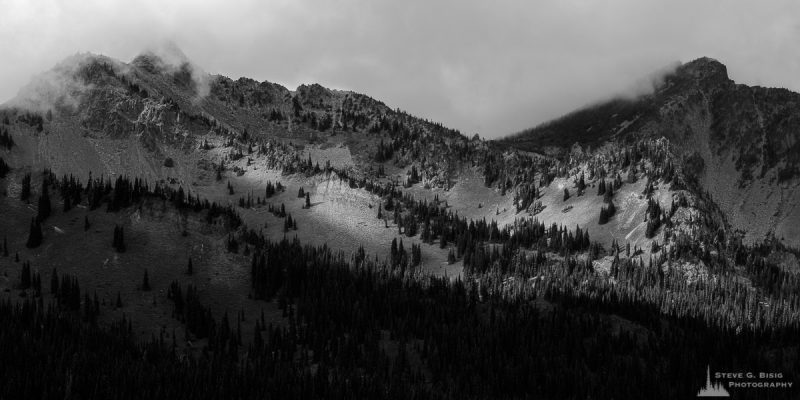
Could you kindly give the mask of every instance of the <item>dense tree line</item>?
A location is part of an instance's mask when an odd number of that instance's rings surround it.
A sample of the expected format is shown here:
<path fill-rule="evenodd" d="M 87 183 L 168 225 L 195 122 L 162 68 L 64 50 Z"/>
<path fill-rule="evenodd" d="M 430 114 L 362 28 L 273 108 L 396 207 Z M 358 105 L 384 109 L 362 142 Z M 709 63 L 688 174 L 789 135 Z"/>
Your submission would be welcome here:
<path fill-rule="evenodd" d="M 254 285 L 269 284 L 285 312 L 287 324 L 273 325 L 257 321 L 252 341 L 240 339 L 241 331 L 224 316 L 216 321 L 202 304 L 190 285 L 184 293 L 177 284 L 172 284 L 168 295 L 176 302 L 175 316 L 186 322 L 195 338 L 209 338 L 207 353 L 180 363 L 169 344 L 159 338 L 130 352 L 147 351 L 148 357 L 137 358 L 117 349 L 109 360 L 125 360 L 137 373 L 128 377 L 138 383 L 114 387 L 123 392 L 170 396 L 253 398 L 267 396 L 311 398 L 528 398 L 584 398 L 590 395 L 602 398 L 672 398 L 693 395 L 703 382 L 702 374 L 709 359 L 730 368 L 797 368 L 797 355 L 787 355 L 781 365 L 764 354 L 768 349 L 789 346 L 797 329 L 743 334 L 711 326 L 687 315 L 664 317 L 650 306 L 613 296 L 593 297 L 578 291 L 561 291 L 554 285 L 503 288 L 492 274 L 475 275 L 477 280 L 451 282 L 440 278 L 409 279 L 397 268 L 373 263 L 362 256 L 347 257 L 328 249 L 304 246 L 297 241 L 260 242 L 252 271 Z M 621 315 L 641 325 L 644 331 L 626 330 L 617 333 L 611 314 Z M 541 298 L 555 305 L 551 310 L 539 308 L 533 300 Z M 587 270 L 573 267 L 576 277 L 561 282 L 579 282 Z M 618 272 L 620 280 L 642 268 L 638 267 Z M 76 385 L 72 387 L 78 394 L 95 386 Z M 112 367 L 102 369 L 111 375 L 126 373 Z M 393 343 L 399 350 L 389 354 L 384 343 Z M 123 342 L 126 329 L 113 330 Z M 778 392 L 776 396 L 790 398 L 794 392 Z M 278 266 L 272 273 L 264 274 L 267 265 Z M 155 380 L 167 370 L 170 380 Z M 553 268 L 567 276 L 567 268 Z M 740 393 L 744 399 L 756 394 Z"/>
<path fill-rule="evenodd" d="M 273 242 L 258 234 L 241 237 L 253 249 L 251 275 L 254 298 L 277 302 L 284 316 L 281 322 L 258 320 L 253 332 L 241 332 L 241 315 L 214 317 L 193 286 L 170 285 L 167 295 L 175 304 L 174 317 L 183 322 L 193 338 L 208 339 L 198 355 L 183 352 L 163 334 L 142 344 L 133 343 L 129 319 L 98 327 L 93 323 L 101 309 L 72 276 L 52 274 L 51 287 L 62 307 L 46 306 L 42 300 L 0 303 L 0 355 L 5 361 L 0 369 L 2 397 L 165 398 L 532 398 L 671 398 L 692 396 L 703 383 L 703 372 L 709 360 L 728 369 L 797 371 L 800 366 L 797 353 L 792 351 L 798 333 L 797 282 L 769 265 L 767 249 L 734 245 L 739 259 L 764 282 L 781 282 L 762 292 L 747 290 L 734 273 L 719 265 L 719 279 L 688 283 L 680 271 L 659 268 L 696 251 L 674 245 L 651 261 L 621 257 L 618 249 L 608 276 L 594 271 L 591 260 L 577 256 L 593 249 L 585 230 L 543 225 L 534 219 L 520 219 L 510 228 L 496 229 L 484 221 L 467 221 L 452 215 L 453 227 L 482 240 L 470 246 L 473 259 L 488 258 L 488 262 L 469 261 L 465 280 L 425 277 L 401 260 L 415 258 L 398 241 L 394 254 L 402 261 L 376 262 L 361 250 L 352 256 L 323 247 L 304 246 L 296 239 Z M 390 208 L 415 215 L 446 216 L 442 207 L 401 197 Z M 619 328 L 612 314 L 630 321 L 634 328 Z M 796 392 L 776 392 L 775 397 L 791 398 Z M 516 246 L 530 248 L 527 252 L 507 250 Z M 759 394 L 737 392 L 743 399 Z M 767 356 L 775 352 L 783 354 L 779 359 Z M 515 235 L 502 233 L 513 228 Z"/>

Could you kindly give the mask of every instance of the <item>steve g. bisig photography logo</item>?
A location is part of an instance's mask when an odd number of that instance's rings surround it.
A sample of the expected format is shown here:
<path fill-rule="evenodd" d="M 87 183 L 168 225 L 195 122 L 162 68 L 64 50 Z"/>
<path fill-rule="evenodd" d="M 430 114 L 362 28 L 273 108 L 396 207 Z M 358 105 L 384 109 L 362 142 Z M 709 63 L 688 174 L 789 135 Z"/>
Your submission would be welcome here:
<path fill-rule="evenodd" d="M 706 377 L 706 384 L 697 392 L 697 397 L 731 397 L 729 390 L 742 389 L 753 389 L 780 390 L 791 389 L 794 382 L 785 378 L 783 372 L 753 372 L 749 371 L 741 372 L 717 372 L 711 373 L 710 366 L 707 366 Z"/>

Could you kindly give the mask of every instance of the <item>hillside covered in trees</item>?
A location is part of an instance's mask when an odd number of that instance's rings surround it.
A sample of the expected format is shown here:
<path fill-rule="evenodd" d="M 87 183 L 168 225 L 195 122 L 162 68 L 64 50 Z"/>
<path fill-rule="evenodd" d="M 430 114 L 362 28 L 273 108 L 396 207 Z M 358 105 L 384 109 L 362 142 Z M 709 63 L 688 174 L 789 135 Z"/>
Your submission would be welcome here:
<path fill-rule="evenodd" d="M 800 367 L 800 255 L 787 224 L 792 212 L 781 205 L 765 235 L 760 224 L 749 231 L 708 180 L 727 170 L 716 159 L 725 149 L 716 141 L 694 153 L 681 132 L 699 143 L 706 131 L 678 131 L 679 104 L 664 99 L 713 93 L 719 108 L 727 95 L 752 90 L 727 83 L 715 62 L 704 59 L 683 66 L 650 98 L 612 102 L 577 112 L 508 140 L 488 142 L 415 117 L 360 94 L 305 84 L 293 92 L 274 83 L 214 76 L 198 81 L 190 63 L 172 66 L 150 53 L 125 63 L 102 56 L 79 55 L 50 71 L 70 89 L 43 100 L 27 89 L 0 110 L 0 274 L 0 357 L 0 398 L 309 398 L 486 399 L 684 398 L 694 396 L 705 381 L 705 370 L 781 372 L 784 381 L 796 384 Z M 753 163 L 735 168 L 745 194 L 755 182 L 792 182 L 790 149 L 774 145 L 757 174 Z M 746 135 L 725 122 L 715 107 L 711 135 Z M 797 398 L 797 388 L 769 391 L 770 398 Z M 795 120 L 775 117 L 774 127 L 783 133 Z M 736 398 L 764 398 L 765 392 L 738 390 Z"/>

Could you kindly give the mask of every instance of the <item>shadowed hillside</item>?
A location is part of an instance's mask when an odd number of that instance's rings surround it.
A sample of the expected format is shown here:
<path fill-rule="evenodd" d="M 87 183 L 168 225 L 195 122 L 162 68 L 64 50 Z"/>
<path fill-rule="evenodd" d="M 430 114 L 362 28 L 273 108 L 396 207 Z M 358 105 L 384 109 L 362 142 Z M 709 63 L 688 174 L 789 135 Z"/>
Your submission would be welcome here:
<path fill-rule="evenodd" d="M 710 364 L 721 371 L 780 371 L 783 381 L 795 384 L 800 370 L 796 339 L 800 331 L 800 234 L 797 230 L 797 93 L 735 85 L 717 60 L 699 59 L 676 68 L 650 95 L 601 103 L 500 141 L 488 142 L 394 109 L 365 95 L 307 84 L 293 91 L 273 83 L 206 74 L 177 50 L 141 54 L 128 63 L 97 55 L 76 55 L 37 77 L 0 110 L 0 319 L 5 328 L 0 335 L 0 398 L 318 398 L 475 399 L 498 398 L 683 398 L 695 395 Z M 795 388 L 769 392 L 775 398 L 796 398 Z M 735 391 L 737 398 L 762 398 L 763 392 Z"/>

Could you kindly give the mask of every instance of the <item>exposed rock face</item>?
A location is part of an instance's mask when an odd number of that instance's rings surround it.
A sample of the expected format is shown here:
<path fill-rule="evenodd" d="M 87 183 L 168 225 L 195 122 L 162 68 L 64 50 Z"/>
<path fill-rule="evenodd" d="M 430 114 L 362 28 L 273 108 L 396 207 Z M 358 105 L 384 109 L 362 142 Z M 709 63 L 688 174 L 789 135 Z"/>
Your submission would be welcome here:
<path fill-rule="evenodd" d="M 48 115 L 41 130 L 32 129 L 24 137 L 31 142 L 20 155 L 20 164 L 52 168 L 56 173 L 95 174 L 130 174 L 153 180 L 171 178 L 168 174 L 178 174 L 178 180 L 189 180 L 193 166 L 197 164 L 195 151 L 209 132 L 239 134 L 245 130 L 256 131 L 281 128 L 266 123 L 264 115 L 273 110 L 287 112 L 291 103 L 291 93 L 281 85 L 242 78 L 236 81 L 220 76 L 209 76 L 192 64 L 178 51 L 165 56 L 147 52 L 138 56 L 128 64 L 101 55 L 81 54 L 66 59 L 51 70 L 40 75 L 20 91 L 17 97 L 5 105 L 3 113 Z M 162 168 L 164 159 L 169 156 L 181 160 L 184 167 L 169 171 Z"/>
<path fill-rule="evenodd" d="M 654 96 L 663 123 L 671 137 L 682 141 L 693 136 L 704 139 L 717 158 L 732 158 L 741 187 L 756 179 L 767 178 L 771 181 L 783 182 L 795 178 L 800 158 L 798 140 L 800 133 L 800 95 L 786 90 L 738 85 L 728 79 L 725 67 L 715 60 L 700 59 L 679 68 L 673 76 L 667 78 L 664 86 Z M 703 119 L 709 126 L 692 126 L 692 112 Z M 692 150 L 696 141 L 683 146 L 687 152 Z"/>
<path fill-rule="evenodd" d="M 204 166 L 219 164 L 230 156 L 237 158 L 249 153 L 260 143 L 270 140 L 280 141 L 298 151 L 309 145 L 340 145 L 348 147 L 356 163 L 372 163 L 378 142 L 386 135 L 381 132 L 415 137 L 413 147 L 392 154 L 393 162 L 402 169 L 426 157 L 441 166 L 419 169 L 431 172 L 423 178 L 435 185 L 448 185 L 447 172 L 452 168 L 447 157 L 441 157 L 441 147 L 452 141 L 462 142 L 465 138 L 441 125 L 416 118 L 362 94 L 326 88 L 318 84 L 303 85 L 293 92 L 278 84 L 243 78 L 233 80 L 223 76 L 206 74 L 176 48 L 144 52 L 127 64 L 101 55 L 80 54 L 67 59 L 26 86 L 15 99 L 0 108 L 0 116 L 27 122 L 9 128 L 20 134 L 22 146 L 13 156 L 17 165 L 51 169 L 57 174 L 70 173 L 82 176 L 127 174 L 147 179 L 189 183 Z M 167 157 L 174 160 L 176 168 L 163 168 Z M 219 148 L 218 152 L 198 151 L 201 147 L 207 150 Z"/>
<path fill-rule="evenodd" d="M 362 94 L 328 89 L 318 84 L 302 85 L 294 92 L 274 83 L 207 75 L 178 51 L 166 54 L 144 53 L 127 64 L 99 55 L 83 54 L 69 58 L 27 85 L 2 113 L 32 113 L 45 116 L 44 123 L 31 123 L 26 136 L 19 164 L 52 168 L 56 173 L 136 175 L 150 180 L 171 179 L 187 183 L 197 176 L 199 166 L 218 163 L 197 150 L 209 138 L 245 138 L 252 135 L 313 144 L 328 134 L 351 132 L 365 135 L 346 142 L 355 163 L 373 158 L 375 145 L 366 137 L 372 129 L 396 132 L 406 128 L 412 146 L 393 155 L 394 164 L 402 169 L 415 162 L 427 185 L 449 187 L 456 164 L 440 153 L 443 148 L 469 149 L 462 136 L 437 124 L 410 117 Z M 729 79 L 726 67 L 715 59 L 703 58 L 681 65 L 667 75 L 653 93 L 634 99 L 618 99 L 591 107 L 504 140 L 499 144 L 550 154 L 575 150 L 587 153 L 610 140 L 624 140 L 635 137 L 666 137 L 684 161 L 680 167 L 694 176 L 701 187 L 709 191 L 733 227 L 746 231 L 749 239 L 758 240 L 772 234 L 792 245 L 800 245 L 800 95 L 787 90 L 739 85 Z M 165 158 L 175 159 L 176 168 L 164 168 Z"/>
<path fill-rule="evenodd" d="M 727 69 L 721 62 L 708 58 L 701 58 L 680 66 L 673 72 L 664 77 L 663 83 L 653 93 L 634 100 L 615 100 L 567 115 L 563 118 L 501 141 L 504 145 L 539 151 L 541 146 L 556 144 L 566 149 L 576 142 L 584 144 L 598 144 L 609 139 L 624 140 L 628 135 L 665 136 L 685 158 L 684 170 L 693 174 L 723 210 L 732 226 L 747 231 L 749 239 L 758 240 L 771 233 L 795 246 L 800 244 L 800 207 L 796 206 L 800 199 L 800 94 L 777 88 L 752 87 L 735 83 L 727 76 Z"/>
<path fill-rule="evenodd" d="M 725 213 L 733 227 L 746 231 L 748 239 L 759 240 L 771 233 L 795 246 L 800 244 L 800 231 L 795 227 L 800 220 L 800 209 L 795 205 L 800 200 L 799 177 L 800 146 L 797 139 L 800 134 L 800 95 L 787 90 L 739 85 L 728 79 L 725 66 L 711 59 L 700 59 L 679 68 L 673 78 L 668 78 L 665 87 L 654 95 L 659 101 L 662 128 L 670 139 L 681 148 L 686 156 L 703 160 L 703 166 L 696 171 L 699 182 L 709 191 Z"/>

